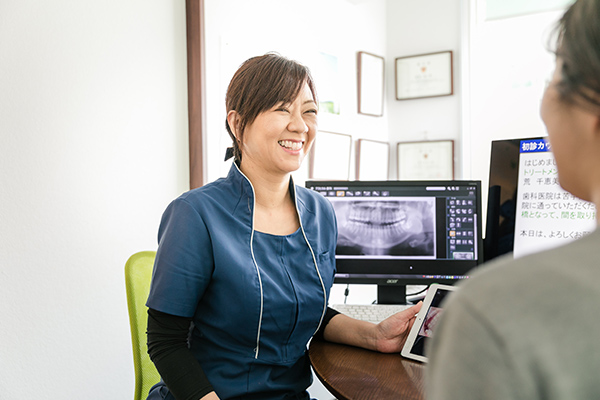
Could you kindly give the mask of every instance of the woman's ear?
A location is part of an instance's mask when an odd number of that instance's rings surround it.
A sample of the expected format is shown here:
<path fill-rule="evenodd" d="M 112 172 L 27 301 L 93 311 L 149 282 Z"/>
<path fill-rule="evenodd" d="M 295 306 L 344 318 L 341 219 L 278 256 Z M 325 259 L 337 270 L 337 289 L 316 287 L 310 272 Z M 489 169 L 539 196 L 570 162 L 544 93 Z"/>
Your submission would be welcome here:
<path fill-rule="evenodd" d="M 592 142 L 595 149 L 600 150 L 600 115 L 596 114 L 591 114 L 593 115 L 589 115 L 589 120 L 588 125 L 590 130 L 591 130 L 590 134 Z"/>
<path fill-rule="evenodd" d="M 227 115 L 227 120 L 230 129 L 238 141 L 239 141 L 239 126 L 240 118 L 238 113 L 234 110 L 230 110 Z"/>
<path fill-rule="evenodd" d="M 600 136 L 600 114 L 596 113 L 595 116 L 594 126 L 596 135 L 599 136 Z"/>

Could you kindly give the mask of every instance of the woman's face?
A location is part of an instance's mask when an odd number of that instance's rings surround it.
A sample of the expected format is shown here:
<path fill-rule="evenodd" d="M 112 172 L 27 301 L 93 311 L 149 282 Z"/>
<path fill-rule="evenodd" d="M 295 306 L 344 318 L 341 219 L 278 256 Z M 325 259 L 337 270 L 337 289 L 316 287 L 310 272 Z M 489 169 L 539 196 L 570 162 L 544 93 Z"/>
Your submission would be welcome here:
<path fill-rule="evenodd" d="M 268 110 L 261 113 L 257 116 L 253 123 L 247 126 L 244 132 L 242 142 L 240 146 L 242 154 L 242 170 L 250 168 L 276 174 L 288 174 L 298 169 L 306 155 L 309 151 L 315 138 L 317 127 L 317 106 L 314 100 L 308 84 L 305 83 L 298 96 L 293 102 L 286 104 L 281 103 Z"/>

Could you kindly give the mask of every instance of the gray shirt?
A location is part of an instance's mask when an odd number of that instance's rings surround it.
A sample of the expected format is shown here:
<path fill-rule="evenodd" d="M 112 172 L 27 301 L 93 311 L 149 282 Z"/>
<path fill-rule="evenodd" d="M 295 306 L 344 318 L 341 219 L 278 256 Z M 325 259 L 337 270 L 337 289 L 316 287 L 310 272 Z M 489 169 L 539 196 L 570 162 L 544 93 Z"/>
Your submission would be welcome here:
<path fill-rule="evenodd" d="M 449 299 L 428 351 L 430 361 L 427 370 L 427 399 L 472 399 L 600 399 L 600 231 L 596 230 L 588 236 L 558 248 L 514 260 L 509 256 L 482 266 Z"/>

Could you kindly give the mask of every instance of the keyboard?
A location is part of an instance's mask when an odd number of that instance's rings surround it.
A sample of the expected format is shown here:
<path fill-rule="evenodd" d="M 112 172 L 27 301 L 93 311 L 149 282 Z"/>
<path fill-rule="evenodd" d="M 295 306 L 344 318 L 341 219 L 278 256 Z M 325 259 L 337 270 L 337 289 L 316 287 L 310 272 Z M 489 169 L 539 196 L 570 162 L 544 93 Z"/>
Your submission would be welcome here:
<path fill-rule="evenodd" d="M 413 305 L 399 305 L 377 304 L 372 305 L 370 304 L 336 304 L 329 306 L 344 314 L 356 319 L 372 322 L 376 324 L 397 312 L 402 311 L 412 306 Z"/>

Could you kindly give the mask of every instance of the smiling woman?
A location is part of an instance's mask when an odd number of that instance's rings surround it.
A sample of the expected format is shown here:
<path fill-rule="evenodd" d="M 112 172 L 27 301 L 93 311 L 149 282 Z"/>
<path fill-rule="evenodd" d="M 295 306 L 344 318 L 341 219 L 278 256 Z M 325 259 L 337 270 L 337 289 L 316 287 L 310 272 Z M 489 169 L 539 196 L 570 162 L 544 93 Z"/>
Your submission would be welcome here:
<path fill-rule="evenodd" d="M 299 169 L 310 149 L 315 138 L 317 125 L 317 107 L 316 94 L 313 81 L 308 69 L 300 64 L 275 54 L 262 55 L 245 61 L 234 75 L 227 91 L 226 101 L 227 113 L 226 128 L 233 141 L 233 155 L 240 170 L 254 186 L 255 204 L 255 229 L 273 234 L 286 235 L 295 232 L 300 224 L 288 191 L 291 173 Z M 269 181 L 268 190 L 262 190 L 265 181 Z"/>
<path fill-rule="evenodd" d="M 252 169 L 257 167 L 266 171 L 288 174 L 298 169 L 310 149 L 315 137 L 317 124 L 316 109 L 316 104 L 312 99 L 307 84 L 292 103 L 277 105 L 266 111 L 260 113 L 255 120 L 242 131 L 234 128 L 236 138 L 233 146 L 240 146 L 245 159 L 239 159 L 241 170 L 248 175 Z M 229 126 L 236 126 L 238 115 L 236 111 L 232 110 L 228 114 Z"/>
<path fill-rule="evenodd" d="M 234 160 L 228 176 L 183 194 L 169 205 L 163 216 L 159 230 L 159 242 L 148 301 L 148 351 L 163 380 L 150 391 L 148 399 L 221 399 L 308 400 L 307 388 L 311 382 L 310 364 L 307 355 L 307 343 L 316 333 L 327 340 L 386 351 L 399 351 L 420 306 L 384 321 L 381 326 L 343 316 L 327 306 L 335 272 L 336 224 L 332 203 L 316 192 L 294 184 L 291 174 L 299 167 L 314 141 L 317 127 L 317 105 L 315 88 L 307 67 L 272 53 L 246 60 L 234 75 L 227 93 L 227 128 L 234 143 Z"/>
<path fill-rule="evenodd" d="M 248 59 L 238 70 L 230 83 L 226 98 L 227 112 L 226 127 L 234 142 L 234 162 L 228 176 L 188 192 L 172 202 L 164 214 L 159 233 L 159 243 L 149 299 L 148 346 L 150 355 L 163 380 L 150 391 L 149 399 L 247 398 L 276 399 L 307 399 L 311 374 L 306 352 L 307 341 L 319 330 L 323 330 L 335 313 L 326 308 L 333 279 L 336 230 L 333 211 L 328 201 L 314 192 L 293 184 L 291 173 L 299 167 L 314 140 L 317 124 L 316 92 L 308 68 L 273 53 Z M 187 338 L 193 321 L 191 338 Z"/>
<path fill-rule="evenodd" d="M 270 125 L 275 123 L 288 125 L 292 131 L 308 131 L 312 137 L 304 150 L 309 150 L 315 133 L 316 125 L 316 90 L 311 76 L 307 68 L 295 62 L 274 54 L 269 54 L 259 57 L 254 57 L 246 61 L 238 70 L 233 77 L 227 90 L 226 105 L 228 114 L 226 124 L 226 128 L 233 142 L 235 161 L 242 162 L 242 155 L 240 144 L 244 143 L 244 136 L 247 126 L 253 124 L 260 115 L 258 123 Z M 257 75 L 262 76 L 264 81 L 255 79 Z M 281 136 L 278 140 L 288 139 Z M 265 81 L 271 83 L 265 86 Z"/>

